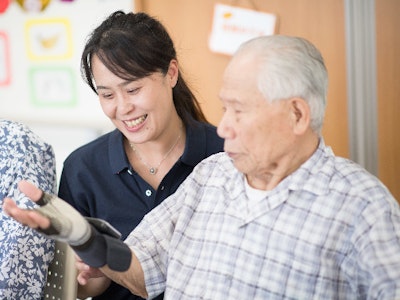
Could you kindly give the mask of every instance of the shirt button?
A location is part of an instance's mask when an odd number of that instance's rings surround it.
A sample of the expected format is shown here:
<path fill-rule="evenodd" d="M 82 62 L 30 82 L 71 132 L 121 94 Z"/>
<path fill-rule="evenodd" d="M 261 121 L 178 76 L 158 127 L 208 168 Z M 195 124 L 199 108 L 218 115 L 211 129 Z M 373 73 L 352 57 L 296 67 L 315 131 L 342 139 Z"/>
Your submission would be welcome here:
<path fill-rule="evenodd" d="M 161 186 L 161 190 L 164 190 L 165 188 L 165 186 Z"/>
<path fill-rule="evenodd" d="M 146 190 L 146 193 L 145 191 L 146 196 L 150 197 L 152 194 L 151 190 Z"/>

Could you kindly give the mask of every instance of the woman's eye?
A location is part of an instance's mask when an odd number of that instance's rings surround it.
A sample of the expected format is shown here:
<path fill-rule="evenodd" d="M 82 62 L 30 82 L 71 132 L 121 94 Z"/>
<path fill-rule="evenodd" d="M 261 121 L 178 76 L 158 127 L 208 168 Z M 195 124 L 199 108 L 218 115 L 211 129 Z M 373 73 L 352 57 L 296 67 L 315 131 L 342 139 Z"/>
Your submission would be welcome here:
<path fill-rule="evenodd" d="M 127 90 L 128 94 L 136 94 L 139 90 L 139 88 L 132 88 L 134 89 L 129 89 Z"/>

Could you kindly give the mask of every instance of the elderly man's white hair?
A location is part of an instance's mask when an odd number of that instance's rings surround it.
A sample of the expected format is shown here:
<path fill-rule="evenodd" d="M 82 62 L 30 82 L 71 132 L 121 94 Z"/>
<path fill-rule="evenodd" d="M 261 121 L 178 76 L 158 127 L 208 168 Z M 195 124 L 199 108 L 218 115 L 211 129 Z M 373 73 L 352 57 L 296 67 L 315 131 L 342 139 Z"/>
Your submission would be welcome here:
<path fill-rule="evenodd" d="M 326 104 L 326 98 L 328 82 L 328 76 L 322 55 L 315 46 L 305 39 L 299 37 L 295 37 L 280 35 L 272 35 L 255 38 L 248 41 L 241 45 L 234 56 L 245 55 L 253 55 L 260 60 L 259 66 L 258 83 L 259 89 L 266 99 L 270 101 L 282 100 L 297 97 L 304 99 L 309 105 L 311 112 L 311 128 L 316 132 L 320 133 L 322 128 Z"/>

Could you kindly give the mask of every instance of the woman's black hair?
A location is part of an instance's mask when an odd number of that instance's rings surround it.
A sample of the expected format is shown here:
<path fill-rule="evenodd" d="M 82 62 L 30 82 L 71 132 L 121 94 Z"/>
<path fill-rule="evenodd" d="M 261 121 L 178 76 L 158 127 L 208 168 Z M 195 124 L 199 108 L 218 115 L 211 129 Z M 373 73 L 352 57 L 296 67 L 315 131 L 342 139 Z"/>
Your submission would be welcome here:
<path fill-rule="evenodd" d="M 159 21 L 142 12 L 136 13 L 125 13 L 122 11 L 117 11 L 113 13 L 96 28 L 89 37 L 85 46 L 81 59 L 81 69 L 82 77 L 95 93 L 97 93 L 93 77 L 91 66 L 91 62 L 93 55 L 97 55 L 104 65 L 113 73 L 119 77 L 128 80 L 133 80 L 142 78 L 150 75 L 156 72 L 167 74 L 171 60 L 178 60 L 173 42 L 165 28 Z M 195 96 L 192 92 L 179 72 L 178 80 L 176 85 L 173 89 L 173 101 L 178 114 L 186 126 L 192 119 L 200 121 L 208 122 Z"/>

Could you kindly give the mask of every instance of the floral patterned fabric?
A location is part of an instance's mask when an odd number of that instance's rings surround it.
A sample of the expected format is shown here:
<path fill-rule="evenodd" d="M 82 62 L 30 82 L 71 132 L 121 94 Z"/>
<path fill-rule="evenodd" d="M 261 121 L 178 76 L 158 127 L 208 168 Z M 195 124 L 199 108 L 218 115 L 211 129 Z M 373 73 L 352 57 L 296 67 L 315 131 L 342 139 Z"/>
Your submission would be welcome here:
<path fill-rule="evenodd" d="M 52 147 L 44 142 L 27 127 L 21 124 L 0 119 L 0 244 L 0 299 L 20 300 L 29 299 L 41 299 L 44 286 L 46 282 L 48 265 L 53 258 L 54 242 L 27 227 L 21 225 L 6 215 L 2 209 L 4 197 L 12 197 L 21 208 L 34 207 L 34 203 L 17 189 L 17 183 L 22 179 L 31 181 L 42 189 L 50 193 L 56 193 L 57 184 L 56 177 L 55 157 Z"/>

